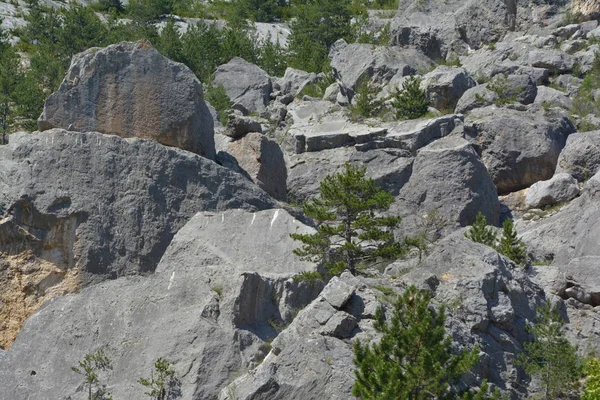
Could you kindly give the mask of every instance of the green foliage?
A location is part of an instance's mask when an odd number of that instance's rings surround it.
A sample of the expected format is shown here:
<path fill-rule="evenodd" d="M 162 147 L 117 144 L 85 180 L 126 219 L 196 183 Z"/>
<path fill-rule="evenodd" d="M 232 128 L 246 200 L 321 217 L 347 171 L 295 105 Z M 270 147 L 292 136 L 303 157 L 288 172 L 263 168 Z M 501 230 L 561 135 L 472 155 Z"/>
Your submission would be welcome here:
<path fill-rule="evenodd" d="M 357 341 L 354 347 L 354 362 L 357 368 L 355 372 L 356 380 L 352 390 L 352 394 L 365 400 L 409 399 L 425 399 L 448 398 L 451 385 L 472 368 L 479 360 L 478 347 L 454 355 L 451 350 L 451 338 L 445 334 L 445 314 L 443 308 L 437 313 L 429 307 L 431 296 L 429 292 L 410 286 L 403 295 L 398 297 L 393 308 L 390 322 L 386 323 L 382 307 L 377 310 L 375 328 L 383 334 L 380 342 L 369 345 Z"/>
<path fill-rule="evenodd" d="M 258 65 L 263 69 L 271 76 L 283 76 L 287 67 L 287 60 L 286 62 L 287 53 L 278 40 L 274 43 L 272 43 L 269 36 L 263 43 L 258 52 Z"/>
<path fill-rule="evenodd" d="M 155 361 L 153 370 L 150 378 L 139 378 L 138 383 L 146 387 L 149 391 L 144 393 L 151 398 L 157 400 L 165 400 L 169 399 L 178 392 L 180 384 L 176 376 L 176 373 L 171 362 L 161 357 Z"/>
<path fill-rule="evenodd" d="M 173 18 L 169 18 L 160 35 L 159 39 L 156 44 L 156 48 L 166 57 L 174 61 L 183 62 L 183 46 L 180 33 L 178 27 L 177 27 Z"/>
<path fill-rule="evenodd" d="M 369 80 L 366 76 L 360 79 L 355 95 L 356 100 L 349 108 L 353 119 L 358 119 L 359 117 L 368 118 L 376 116 L 382 103 L 376 99 L 377 93 L 377 89 L 370 85 Z"/>
<path fill-rule="evenodd" d="M 84 385 L 87 386 L 88 392 L 88 400 L 112 400 L 110 394 L 106 389 L 106 385 L 101 383 L 100 377 L 100 373 L 105 371 L 112 370 L 111 360 L 106 355 L 102 349 L 95 352 L 91 353 L 85 355 L 83 360 L 78 363 L 78 366 L 73 366 L 72 370 L 77 373 L 84 376 Z"/>
<path fill-rule="evenodd" d="M 291 32 L 288 47 L 290 51 L 290 66 L 310 72 L 321 72 L 326 64 L 329 50 L 332 44 L 339 39 L 345 39 L 350 41 L 353 37 L 351 0 L 299 0 L 294 3 L 293 13 L 294 19 L 291 23 Z"/>
<path fill-rule="evenodd" d="M 215 109 L 217 113 L 218 118 L 222 125 L 226 125 L 228 118 L 228 113 L 230 110 L 232 105 L 231 101 L 227 95 L 225 88 L 221 85 L 213 86 L 210 82 L 206 87 L 205 100 L 211 104 Z"/>
<path fill-rule="evenodd" d="M 99 0 L 89 6 L 93 11 L 105 12 L 113 12 L 122 13 L 125 9 L 121 0 Z"/>
<path fill-rule="evenodd" d="M 510 89 L 508 83 L 508 78 L 503 75 L 498 75 L 491 80 L 486 88 L 496 93 L 498 97 L 494 104 L 500 107 L 500 106 L 513 103 L 516 101 L 520 92 L 515 91 Z"/>
<path fill-rule="evenodd" d="M 239 13 L 242 18 L 249 19 L 258 22 L 272 22 L 281 19 L 286 11 L 287 7 L 287 2 L 284 0 L 234 0 L 235 8 Z"/>
<path fill-rule="evenodd" d="M 396 90 L 392 101 L 392 105 L 396 111 L 396 115 L 398 119 L 414 119 L 422 117 L 427 114 L 429 103 L 425 91 L 420 89 L 421 78 L 410 76 L 409 78 L 405 79 L 402 86 L 402 90 Z"/>
<path fill-rule="evenodd" d="M 568 394 L 578 386 L 578 382 L 582 375 L 581 361 L 577 355 L 576 348 L 570 344 L 561 331 L 564 321 L 556 308 L 551 306 L 549 300 L 545 305 L 538 308 L 536 322 L 527 328 L 534 338 L 532 342 L 524 344 L 525 352 L 519 355 L 516 364 L 522 367 L 528 375 L 539 377 L 543 390 L 543 398 L 547 400 L 554 400 Z"/>
<path fill-rule="evenodd" d="M 596 358 L 591 358 L 586 361 L 584 368 L 584 372 L 586 376 L 585 383 L 585 390 L 581 396 L 581 400 L 600 400 L 600 360 Z"/>
<path fill-rule="evenodd" d="M 596 53 L 594 59 L 592 69 L 584 77 L 581 86 L 579 87 L 577 95 L 573 99 L 573 107 L 570 113 L 583 118 L 577 127 L 579 131 L 584 131 L 595 128 L 595 127 L 584 118 L 590 114 L 595 114 L 600 106 L 600 100 L 596 101 L 592 93 L 596 90 L 600 88 L 600 53 Z"/>
<path fill-rule="evenodd" d="M 170 14 L 185 15 L 190 9 L 192 5 L 192 0 L 130 0 L 126 8 L 126 12 L 128 16 L 137 21 L 145 22 L 155 20 L 164 15 Z"/>
<path fill-rule="evenodd" d="M 310 202 L 304 204 L 303 211 L 317 222 L 317 232 L 313 234 L 291 234 L 292 238 L 302 242 L 302 247 L 293 251 L 305 260 L 321 263 L 330 276 L 338 275 L 348 268 L 353 275 L 376 261 L 395 259 L 406 252 L 406 245 L 395 240 L 393 231 L 400 223 L 400 217 L 383 217 L 378 214 L 388 209 L 394 198 L 391 194 L 376 186 L 373 180 L 365 176 L 366 169 L 346 163 L 343 172 L 325 177 L 321 184 L 319 197 Z"/>
<path fill-rule="evenodd" d="M 527 260 L 527 251 L 523 240 L 517 237 L 517 232 L 511 219 L 506 219 L 503 224 L 503 229 L 502 234 L 496 248 L 498 252 L 509 258 L 516 263 L 523 266 Z"/>
<path fill-rule="evenodd" d="M 476 217 L 476 221 L 473 224 L 465 234 L 465 237 L 475 242 L 481 243 L 491 247 L 496 247 L 497 236 L 496 232 L 493 227 L 487 227 L 487 220 L 483 213 L 479 212 Z"/>
<path fill-rule="evenodd" d="M 493 248 L 500 253 L 509 258 L 514 262 L 520 265 L 524 265 L 527 261 L 527 250 L 523 240 L 517 237 L 517 232 L 511 219 L 506 219 L 503 224 L 502 236 L 498 237 L 493 227 L 488 227 L 485 216 L 480 212 L 476 215 L 476 221 L 466 233 L 465 231 L 465 237 L 475 242 L 482 243 Z"/>
<path fill-rule="evenodd" d="M 299 282 L 306 282 L 310 285 L 312 286 L 319 282 L 323 281 L 323 276 L 321 273 L 314 271 L 305 271 L 295 275 L 293 278 L 294 281 Z"/>

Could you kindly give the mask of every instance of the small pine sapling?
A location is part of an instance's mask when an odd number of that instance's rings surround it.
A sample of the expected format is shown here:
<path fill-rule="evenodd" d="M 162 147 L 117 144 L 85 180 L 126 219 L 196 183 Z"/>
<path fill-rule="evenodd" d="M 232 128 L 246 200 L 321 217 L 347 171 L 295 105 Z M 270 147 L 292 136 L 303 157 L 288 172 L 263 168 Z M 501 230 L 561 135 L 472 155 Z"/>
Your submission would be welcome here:
<path fill-rule="evenodd" d="M 517 232 L 511 219 L 506 219 L 503 224 L 503 230 L 498 244 L 496 248 L 498 252 L 509 258 L 516 263 L 523 266 L 527 260 L 527 250 L 523 240 L 517 237 Z"/>
<path fill-rule="evenodd" d="M 85 380 L 83 385 L 87 386 L 88 394 L 88 400 L 112 400 L 110 394 L 106 389 L 106 385 L 101 383 L 100 377 L 100 373 L 112 370 L 111 360 L 105 355 L 103 348 L 93 353 L 86 354 L 83 360 L 78 363 L 78 366 L 71 367 L 72 370 L 77 373 L 84 376 Z"/>
<path fill-rule="evenodd" d="M 581 400 L 600 400 L 600 360 L 596 358 L 591 358 L 586 361 L 584 368 L 584 372 L 586 377 L 585 382 L 585 389 L 581 397 Z"/>
<path fill-rule="evenodd" d="M 519 355 L 516 361 L 517 365 L 522 367 L 528 375 L 539 377 L 543 390 L 543 399 L 548 400 L 559 399 L 575 390 L 582 375 L 581 361 L 578 356 L 576 347 L 572 346 L 562 333 L 561 329 L 565 322 L 556 307 L 552 307 L 548 300 L 545 305 L 538 308 L 536 322 L 528 327 L 529 332 L 533 335 L 533 341 L 524 345 L 525 352 Z"/>
<path fill-rule="evenodd" d="M 479 212 L 476 217 L 476 220 L 473 224 L 465 234 L 465 237 L 475 242 L 484 244 L 491 247 L 495 247 L 497 239 L 496 232 L 493 227 L 489 227 L 487 224 L 487 219 L 483 213 Z"/>
<path fill-rule="evenodd" d="M 153 370 L 150 378 L 140 378 L 137 382 L 149 389 L 149 391 L 144 394 L 155 400 L 167 400 L 174 397 L 179 388 L 179 381 L 176 376 L 176 372 L 173 368 L 171 362 L 161 357 L 155 361 Z"/>
<path fill-rule="evenodd" d="M 424 90 L 420 90 L 421 79 L 415 76 L 411 76 L 404 80 L 402 87 L 402 90 L 397 90 L 392 101 L 392 105 L 396 111 L 396 117 L 399 119 L 414 119 L 422 117 L 427 114 L 429 105 L 430 103 Z"/>

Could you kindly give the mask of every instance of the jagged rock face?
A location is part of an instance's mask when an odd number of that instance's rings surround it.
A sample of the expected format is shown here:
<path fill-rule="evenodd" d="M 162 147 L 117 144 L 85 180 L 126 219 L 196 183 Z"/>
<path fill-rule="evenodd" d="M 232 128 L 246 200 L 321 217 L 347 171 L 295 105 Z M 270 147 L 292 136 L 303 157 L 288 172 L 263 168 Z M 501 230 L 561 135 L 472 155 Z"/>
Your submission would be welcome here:
<path fill-rule="evenodd" d="M 310 264 L 301 261 L 289 251 L 294 245 L 288 233 L 312 231 L 281 209 L 254 213 L 239 211 L 211 214 L 198 214 L 175 237 L 154 275 L 146 277 L 127 277 L 95 285 L 76 295 L 53 299 L 28 322 L 16 342 L 0 361 L 0 387 L 5 398 L 20 399 L 47 399 L 80 398 L 83 378 L 70 370 L 85 354 L 103 347 L 114 363 L 107 385 L 114 398 L 141 398 L 145 388 L 135 382 L 141 377 L 148 377 L 155 359 L 161 356 L 174 362 L 180 380 L 181 400 L 214 398 L 218 392 L 236 373 L 256 366 L 268 352 L 267 342 L 277 335 L 275 327 L 292 321 L 294 309 L 303 307 L 315 298 L 322 286 L 312 286 L 289 279 L 292 274 L 313 268 Z M 265 234 L 267 239 L 260 246 L 230 246 L 239 238 L 243 244 Z"/>
<path fill-rule="evenodd" d="M 19 324 L 48 296 L 72 292 L 90 283 L 127 274 L 148 273 L 153 271 L 175 233 L 192 215 L 201 210 L 221 210 L 231 208 L 254 210 L 274 207 L 274 200 L 242 176 L 190 152 L 163 146 L 151 140 L 127 139 L 95 133 L 79 133 L 55 129 L 45 132 L 13 134 L 9 145 L 0 148 L 0 207 L 5 217 L 0 223 L 0 251 L 8 257 L 8 274 L 0 278 L 0 291 L 8 293 L 21 290 L 30 305 L 26 314 L 14 311 L 23 306 L 17 302 L 2 303 L 2 317 L 11 314 L 8 324 Z M 35 265 L 37 261 L 40 266 L 24 271 L 27 282 L 17 284 L 13 275 L 19 265 Z M 27 254 L 37 259 L 26 264 L 19 261 Z M 23 294 L 13 294 L 16 299 Z"/>
<path fill-rule="evenodd" d="M 436 244 L 436 248 L 414 271 L 395 281 L 395 291 L 412 284 L 431 290 L 434 295 L 433 306 L 445 305 L 447 314 L 447 333 L 452 337 L 455 350 L 461 350 L 479 344 L 482 357 L 473 372 L 464 378 L 464 384 L 470 387 L 477 386 L 483 378 L 514 396 L 524 394 L 523 374 L 512 364 L 516 354 L 522 351 L 522 343 L 531 339 L 525 328 L 535 315 L 535 307 L 542 303 L 543 293 L 539 287 L 531 282 L 523 271 L 489 247 L 471 242 L 459 231 Z M 374 316 L 383 294 L 372 286 L 383 282 L 374 280 L 354 277 L 345 272 L 339 279 L 333 279 L 323 291 L 273 342 L 271 351 L 259 367 L 234 381 L 229 387 L 222 390 L 218 399 L 225 400 L 233 387 L 239 400 L 320 399 L 353 399 L 350 393 L 354 380 L 352 343 L 357 339 L 363 341 L 378 340 L 379 335 L 373 328 Z"/>
<path fill-rule="evenodd" d="M 572 9 L 574 13 L 580 13 L 584 15 L 589 15 L 596 14 L 600 13 L 600 1 L 596 0 L 572 0 Z"/>
<path fill-rule="evenodd" d="M 527 112 L 494 107 L 473 110 L 465 120 L 465 131 L 467 135 L 479 148 L 483 160 L 500 194 L 512 192 L 526 188 L 538 181 L 550 179 L 553 175 L 557 164 L 558 157 L 565 144 L 568 135 L 575 132 L 575 127 L 565 114 L 557 111 L 556 114 Z"/>
<path fill-rule="evenodd" d="M 245 115 L 249 113 L 259 113 L 264 111 L 270 100 L 270 95 L 272 91 L 272 83 L 271 79 L 267 73 L 259 67 L 244 60 L 238 57 L 235 57 L 229 62 L 218 67 L 214 74 L 213 85 L 223 85 L 227 94 L 231 101 L 233 108 L 242 111 Z"/>
<path fill-rule="evenodd" d="M 211 159 L 215 158 L 213 120 L 203 98 L 202 85 L 187 66 L 166 59 L 145 40 L 134 43 L 120 43 L 101 49 L 93 48 L 74 56 L 69 70 L 59 89 L 46 100 L 43 112 L 39 120 L 39 130 L 60 128 L 82 132 L 94 131 L 121 136 L 153 139 L 163 144 L 191 151 Z"/>

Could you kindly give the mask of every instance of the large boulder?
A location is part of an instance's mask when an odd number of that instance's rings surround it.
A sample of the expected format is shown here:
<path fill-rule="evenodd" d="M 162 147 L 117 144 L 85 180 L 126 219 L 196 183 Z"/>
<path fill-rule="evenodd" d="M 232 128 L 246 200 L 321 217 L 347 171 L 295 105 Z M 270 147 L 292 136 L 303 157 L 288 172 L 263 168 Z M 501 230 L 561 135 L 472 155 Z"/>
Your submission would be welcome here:
<path fill-rule="evenodd" d="M 469 225 L 473 223 L 478 212 L 482 212 L 486 217 L 488 222 L 494 225 L 498 223 L 499 215 L 499 206 L 497 194 L 493 183 L 484 165 L 473 147 L 465 140 L 457 136 L 452 135 L 434 142 L 419 151 L 412 166 L 412 174 L 409 180 L 402 188 L 396 201 L 392 206 L 393 211 L 406 217 L 406 222 L 410 223 L 414 218 L 435 210 L 446 219 L 449 228 Z"/>
<path fill-rule="evenodd" d="M 115 44 L 102 49 L 93 48 L 74 56 L 68 72 L 59 89 L 46 100 L 43 112 L 38 122 L 40 130 L 59 128 L 82 132 L 94 131 L 121 136 L 153 139 L 165 145 L 177 147 L 197 153 L 211 159 L 215 158 L 213 120 L 203 98 L 202 85 L 191 70 L 182 64 L 173 62 L 164 57 L 146 41 Z"/>
<path fill-rule="evenodd" d="M 538 87 L 538 92 L 534 103 L 539 105 L 545 108 L 552 107 L 559 107 L 563 108 L 567 110 L 571 110 L 573 106 L 571 98 L 569 97 L 567 93 L 545 86 Z"/>
<path fill-rule="evenodd" d="M 175 148 L 163 146 L 151 140 L 127 139 L 95 133 L 79 133 L 55 129 L 46 132 L 12 134 L 10 145 L 0 147 L 0 253 L 4 253 L 0 290 L 3 300 L 0 304 L 0 319 L 11 326 L 0 329 L 0 336 L 7 334 L 0 346 L 9 345 L 23 321 L 34 312 L 44 300 L 60 294 L 77 292 L 81 287 L 104 279 L 133 274 L 148 274 L 154 270 L 175 233 L 198 211 L 237 208 L 257 210 L 275 207 L 275 203 L 268 195 L 242 176 L 198 155 Z"/>
<path fill-rule="evenodd" d="M 238 57 L 234 57 L 229 62 L 218 67 L 214 74 L 213 85 L 223 85 L 228 96 L 233 104 L 233 108 L 240 110 L 245 114 L 263 112 L 270 100 L 270 95 L 272 91 L 272 83 L 271 79 L 267 73 L 259 67 L 244 60 Z"/>
<path fill-rule="evenodd" d="M 528 208 L 539 208 L 553 205 L 565 202 L 571 200 L 577 196 L 580 192 L 577 182 L 572 176 L 566 173 L 560 173 L 553 176 L 550 180 L 537 182 L 531 186 L 527 192 L 526 199 L 526 204 Z"/>
<path fill-rule="evenodd" d="M 493 107 L 475 109 L 465 120 L 465 132 L 479 148 L 483 160 L 500 194 L 517 191 L 526 188 L 538 181 L 549 179 L 553 176 L 559 154 L 563 147 L 569 134 L 575 132 L 575 127 L 564 113 L 538 113 Z"/>
<path fill-rule="evenodd" d="M 280 88 L 281 93 L 286 94 L 290 94 L 294 96 L 298 95 L 305 87 L 320 80 L 320 77 L 314 73 L 310 73 L 289 67 L 285 70 L 284 76 L 278 80 L 278 84 Z"/>
<path fill-rule="evenodd" d="M 499 97 L 496 92 L 492 91 L 487 88 L 487 83 L 482 85 L 478 85 L 465 91 L 456 104 L 455 113 L 460 114 L 464 114 L 469 112 L 474 109 L 488 106 L 493 104 Z"/>
<path fill-rule="evenodd" d="M 561 152 L 559 156 L 556 168 L 556 173 L 565 172 L 570 174 L 580 182 L 585 181 L 596 174 L 600 168 L 600 131 L 591 131 L 589 132 L 582 132 L 575 135 L 570 135 L 563 150 Z"/>
<path fill-rule="evenodd" d="M 349 91 L 351 96 L 357 88 L 361 79 L 369 79 L 378 84 L 382 85 L 388 82 L 396 75 L 405 76 L 419 72 L 424 72 L 429 70 L 433 64 L 432 60 L 421 53 L 412 49 L 404 49 L 385 46 L 375 46 L 368 44 L 348 44 L 340 39 L 332 48 L 329 55 L 334 74 Z"/>
<path fill-rule="evenodd" d="M 155 360 L 161 356 L 173 362 L 179 381 L 180 400 L 214 398 L 225 384 L 235 377 L 236 371 L 246 370 L 259 364 L 270 348 L 268 344 L 278 334 L 277 327 L 290 323 L 296 312 L 314 299 L 323 287 L 294 281 L 291 277 L 295 273 L 312 270 L 312 265 L 302 261 L 290 251 L 296 246 L 288 234 L 314 232 L 280 209 L 253 213 L 240 210 L 198 214 L 175 236 L 154 274 L 147 277 L 127 277 L 89 287 L 79 294 L 54 299 L 29 320 L 17 340 L 0 361 L 0 384 L 4 399 L 49 399 L 80 398 L 83 378 L 71 370 L 86 354 L 102 347 L 113 362 L 113 369 L 107 378 L 109 390 L 115 398 L 140 398 L 145 389 L 136 383 L 140 377 L 149 377 Z"/>
<path fill-rule="evenodd" d="M 238 166 L 261 188 L 275 199 L 283 201 L 287 200 L 287 191 L 286 186 L 287 174 L 287 170 L 282 150 L 276 142 L 259 133 L 254 132 L 248 134 L 241 139 L 231 142 L 228 146 L 226 151 L 235 158 Z"/>
<path fill-rule="evenodd" d="M 439 110 L 454 110 L 459 100 L 466 91 L 478 85 L 473 78 L 462 68 L 458 67 L 441 66 L 423 76 L 421 83 L 421 88 L 425 90 L 430 101 L 431 106 Z"/>

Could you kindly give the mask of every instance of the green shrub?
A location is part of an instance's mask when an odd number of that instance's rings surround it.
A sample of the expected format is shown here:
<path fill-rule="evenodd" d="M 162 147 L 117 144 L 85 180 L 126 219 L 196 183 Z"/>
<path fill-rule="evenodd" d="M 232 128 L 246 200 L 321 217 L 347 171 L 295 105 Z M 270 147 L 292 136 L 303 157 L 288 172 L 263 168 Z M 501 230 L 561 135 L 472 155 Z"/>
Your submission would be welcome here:
<path fill-rule="evenodd" d="M 353 119 L 364 118 L 368 118 L 376 116 L 381 105 L 381 101 L 377 101 L 376 97 L 378 92 L 370 83 L 368 77 L 364 77 L 360 79 L 355 95 L 355 102 L 349 108 Z"/>
<path fill-rule="evenodd" d="M 228 96 L 225 89 L 222 85 L 213 86 L 210 82 L 206 87 L 205 100 L 213 106 L 217 112 L 218 118 L 222 125 L 226 125 L 228 120 L 228 115 L 232 105 L 231 101 Z"/>
<path fill-rule="evenodd" d="M 427 114 L 429 105 L 430 103 L 424 90 L 420 89 L 421 78 L 410 76 L 409 78 L 405 79 L 402 86 L 402 90 L 397 90 L 392 101 L 392 105 L 396 112 L 397 119 L 414 119 L 422 117 Z"/>

